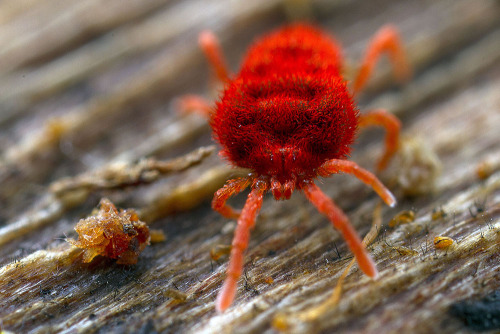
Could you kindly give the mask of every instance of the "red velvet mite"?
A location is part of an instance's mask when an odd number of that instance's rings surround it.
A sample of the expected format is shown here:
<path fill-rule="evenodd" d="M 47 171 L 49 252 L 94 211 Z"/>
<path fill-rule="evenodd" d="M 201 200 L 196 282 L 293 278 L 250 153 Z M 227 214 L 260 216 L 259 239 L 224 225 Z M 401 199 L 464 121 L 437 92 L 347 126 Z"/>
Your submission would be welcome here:
<path fill-rule="evenodd" d="M 319 176 L 325 177 L 338 173 L 350 173 L 373 188 L 388 205 L 395 206 L 396 200 L 390 191 L 370 172 L 347 160 L 358 129 L 373 125 L 382 126 L 387 130 L 385 151 L 377 166 L 378 170 L 384 169 L 398 147 L 400 121 L 382 109 L 360 114 L 353 100 L 353 96 L 341 74 L 342 64 L 341 47 L 335 40 L 317 28 L 306 24 L 293 24 L 277 30 L 257 40 L 250 48 L 244 59 L 239 73 L 233 76 L 229 74 L 217 40 L 211 32 L 200 33 L 200 45 L 214 69 L 218 79 L 225 83 L 224 91 L 213 109 L 199 97 L 189 96 L 182 99 L 183 109 L 202 109 L 209 118 L 215 140 L 222 146 L 221 154 L 233 165 L 253 170 L 248 176 L 228 181 L 214 196 L 212 207 L 226 217 L 238 219 L 225 281 L 216 301 L 216 309 L 221 312 L 230 306 L 234 298 L 244 262 L 243 254 L 248 245 L 250 233 L 266 192 L 271 191 L 276 200 L 289 199 L 294 190 L 302 191 L 310 202 L 331 221 L 333 225 L 343 236 L 354 255 L 362 271 L 372 278 L 377 276 L 376 266 L 344 213 L 320 189 L 313 181 Z M 379 31 L 372 41 L 353 86 L 354 93 L 359 92 L 369 77 L 378 58 L 382 52 L 388 52 L 396 67 L 396 73 L 401 80 L 409 76 L 409 71 L 396 29 L 387 25 Z M 251 189 L 241 214 L 225 203 L 230 197 L 242 191 L 250 185 Z"/>

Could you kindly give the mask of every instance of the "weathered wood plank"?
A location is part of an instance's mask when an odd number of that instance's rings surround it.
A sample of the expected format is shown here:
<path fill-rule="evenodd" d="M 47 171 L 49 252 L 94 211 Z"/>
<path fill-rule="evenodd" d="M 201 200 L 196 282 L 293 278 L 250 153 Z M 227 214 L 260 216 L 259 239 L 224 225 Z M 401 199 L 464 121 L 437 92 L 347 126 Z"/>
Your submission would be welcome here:
<path fill-rule="evenodd" d="M 197 115 L 177 115 L 173 99 L 185 93 L 209 94 L 208 71 L 195 41 L 200 30 L 208 28 L 218 33 L 233 69 L 251 40 L 261 33 L 286 22 L 286 14 L 300 12 L 284 9 L 295 1 L 197 1 L 128 1 L 133 7 L 51 0 L 37 3 L 27 0 L 0 4 L 0 176 L 0 328 L 15 332 L 216 332 L 271 333 L 280 329 L 296 333 L 348 332 L 353 333 L 435 332 L 450 333 L 474 331 L 450 311 L 450 306 L 462 300 L 477 300 L 500 289 L 500 93 L 500 4 L 496 1 L 443 0 L 430 2 L 384 0 L 370 1 L 311 1 L 309 8 L 315 22 L 335 34 L 345 47 L 349 68 L 356 64 L 374 31 L 389 21 L 400 27 L 416 75 L 412 81 L 396 89 L 387 64 L 383 62 L 359 103 L 362 110 L 385 107 L 403 119 L 405 137 L 422 143 L 423 153 L 417 162 L 426 167 L 425 150 L 436 153 L 443 173 L 433 182 L 434 191 L 407 198 L 400 178 L 409 170 L 400 158 L 381 176 L 401 201 L 396 209 L 383 208 L 383 229 L 370 248 L 382 276 L 377 281 L 370 280 L 355 269 L 346 277 L 341 303 L 313 321 L 300 321 L 300 314 L 327 299 L 351 256 L 341 238 L 299 193 L 284 203 L 266 198 L 246 256 L 245 274 L 234 305 L 224 315 L 215 314 L 213 302 L 224 277 L 225 261 L 211 262 L 210 250 L 217 245 L 230 243 L 235 224 L 212 212 L 209 203 L 211 195 L 234 171 L 215 155 L 188 170 L 145 186 L 114 189 L 101 189 L 60 198 L 50 188 L 63 178 L 91 174 L 148 157 L 163 159 L 176 157 L 210 143 L 209 128 Z M 64 241 L 65 236 L 77 237 L 73 229 L 79 219 L 90 214 L 102 195 L 110 198 L 120 207 L 136 207 L 150 227 L 166 232 L 167 241 L 146 247 L 136 266 L 126 267 L 101 257 L 85 265 L 79 252 Z M 345 211 L 362 235 L 368 231 L 377 197 L 351 177 L 336 176 L 320 185 Z M 371 169 L 382 147 L 379 133 L 362 135 L 352 159 Z M 406 208 L 416 211 L 415 221 L 390 229 L 386 225 L 397 212 Z M 438 250 L 432 245 L 435 236 L 449 236 L 456 241 L 450 249 Z M 433 220 L 433 210 L 443 210 L 447 215 Z M 478 167 L 489 171 L 478 178 Z M 244 195 L 233 200 L 241 206 Z"/>

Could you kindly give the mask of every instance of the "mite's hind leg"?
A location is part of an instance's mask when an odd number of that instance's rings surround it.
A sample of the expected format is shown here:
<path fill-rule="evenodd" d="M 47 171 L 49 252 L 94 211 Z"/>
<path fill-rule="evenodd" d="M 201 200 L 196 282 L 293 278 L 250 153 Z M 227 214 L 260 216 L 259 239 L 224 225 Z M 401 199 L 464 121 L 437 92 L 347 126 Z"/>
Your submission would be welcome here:
<path fill-rule="evenodd" d="M 359 117 L 359 127 L 362 129 L 371 126 L 381 126 L 386 130 L 385 145 L 385 152 L 379 160 L 377 164 L 377 171 L 380 171 L 386 168 L 390 160 L 398 149 L 401 123 L 397 117 L 390 113 L 382 109 L 377 109 L 361 114 Z"/>
<path fill-rule="evenodd" d="M 401 81 L 408 79 L 411 75 L 410 67 L 407 62 L 407 58 L 403 49 L 397 29 L 394 26 L 388 25 L 381 28 L 376 34 L 371 41 L 361 65 L 358 75 L 354 81 L 353 90 L 355 94 L 361 91 L 371 75 L 378 59 L 383 52 L 387 52 L 394 66 L 394 71 L 397 78 Z"/>
<path fill-rule="evenodd" d="M 227 275 L 222 287 L 217 297 L 216 304 L 217 311 L 221 312 L 228 308 L 232 303 L 236 293 L 238 281 L 242 273 L 244 261 L 244 253 L 248 246 L 250 231 L 253 227 L 255 223 L 256 217 L 262 205 L 263 197 L 268 188 L 267 182 L 256 179 L 252 185 L 252 189 L 249 195 L 239 218 L 237 224 L 233 239 L 229 262 L 227 269 Z"/>
<path fill-rule="evenodd" d="M 303 184 L 301 187 L 309 201 L 318 209 L 318 211 L 327 216 L 335 228 L 340 232 L 347 243 L 350 249 L 354 254 L 360 268 L 364 273 L 370 277 L 376 277 L 378 273 L 374 262 L 364 246 L 360 238 L 341 209 L 337 207 L 331 199 L 327 196 L 311 181 Z"/>

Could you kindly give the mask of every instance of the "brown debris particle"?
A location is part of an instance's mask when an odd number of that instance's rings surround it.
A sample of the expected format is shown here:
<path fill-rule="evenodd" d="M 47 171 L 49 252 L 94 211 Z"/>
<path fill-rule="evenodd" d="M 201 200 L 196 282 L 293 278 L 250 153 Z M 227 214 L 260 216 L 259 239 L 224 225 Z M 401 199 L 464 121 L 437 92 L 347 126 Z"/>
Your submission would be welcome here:
<path fill-rule="evenodd" d="M 271 277 L 269 276 L 265 278 L 264 281 L 266 284 L 270 284 L 274 283 L 274 279 Z"/>
<path fill-rule="evenodd" d="M 150 242 L 153 243 L 158 243 L 163 242 L 166 240 L 166 236 L 164 232 L 161 230 L 155 229 L 151 229 L 150 232 Z"/>
<path fill-rule="evenodd" d="M 100 208 L 97 213 L 85 219 L 80 220 L 75 228 L 79 236 L 78 240 L 68 239 L 69 243 L 76 247 L 84 249 L 84 262 L 91 262 L 95 256 L 102 255 L 114 259 L 118 259 L 117 263 L 122 264 L 136 264 L 139 253 L 150 243 L 150 235 L 148 226 L 143 222 L 139 220 L 137 213 L 133 209 L 122 210 L 118 211 L 114 205 L 110 200 L 103 198 L 100 203 Z"/>
<path fill-rule="evenodd" d="M 447 237 L 438 236 L 434 238 L 434 244 L 435 248 L 440 249 L 444 249 L 450 247 L 454 242 L 455 241 L 451 238 Z"/>
<path fill-rule="evenodd" d="M 415 219 L 415 212 L 412 210 L 404 210 L 395 215 L 391 220 L 388 225 L 389 227 L 393 228 L 400 225 L 410 223 L 414 221 Z"/>
<path fill-rule="evenodd" d="M 175 301 L 178 302 L 184 302 L 186 301 L 188 297 L 187 294 L 177 289 L 168 288 L 164 290 L 163 291 L 163 296 L 171 298 Z"/>
<path fill-rule="evenodd" d="M 401 246 L 395 246 L 391 247 L 391 249 L 399 253 L 399 255 L 404 256 L 410 255 L 411 256 L 415 256 L 419 254 L 418 252 L 410 248 L 405 247 Z"/>
<path fill-rule="evenodd" d="M 447 217 L 447 213 L 441 208 L 436 208 L 432 210 L 431 218 L 433 221 L 445 218 Z"/>
<path fill-rule="evenodd" d="M 232 246 L 230 245 L 224 245 L 218 244 L 220 245 L 217 245 L 211 249 L 210 254 L 212 260 L 217 261 L 222 257 L 224 256 L 228 256 L 230 254 Z"/>
<path fill-rule="evenodd" d="M 476 169 L 476 173 L 477 177 L 481 180 L 485 180 L 491 176 L 491 175 L 499 170 L 500 170 L 500 157 L 499 159 L 497 155 L 494 156 L 492 155 L 483 160 L 477 164 Z"/>
<path fill-rule="evenodd" d="M 441 173 L 442 167 L 440 160 L 429 145 L 419 138 L 413 137 L 401 139 L 400 148 L 397 157 L 400 164 L 397 175 L 397 182 L 406 196 L 415 196 L 427 194 L 434 192 L 437 180 Z"/>

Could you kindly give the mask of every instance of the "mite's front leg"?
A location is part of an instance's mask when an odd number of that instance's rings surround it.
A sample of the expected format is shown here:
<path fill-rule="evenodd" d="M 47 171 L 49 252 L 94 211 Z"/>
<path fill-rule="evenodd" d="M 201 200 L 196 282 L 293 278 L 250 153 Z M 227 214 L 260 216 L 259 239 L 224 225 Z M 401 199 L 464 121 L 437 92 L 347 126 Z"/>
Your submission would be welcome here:
<path fill-rule="evenodd" d="M 212 208 L 223 216 L 227 218 L 234 219 L 238 219 L 240 216 L 240 212 L 234 209 L 230 206 L 226 204 L 227 200 L 232 196 L 241 192 L 252 183 L 253 179 L 250 177 L 246 177 L 244 178 L 240 178 L 227 181 L 225 185 L 215 193 L 214 197 L 212 201 Z"/>
<path fill-rule="evenodd" d="M 239 218 L 233 239 L 229 263 L 227 269 L 227 276 L 217 297 L 216 304 L 217 311 L 221 312 L 228 308 L 232 303 L 236 293 L 238 281 L 242 273 L 244 261 L 244 253 L 248 246 L 250 231 L 253 227 L 255 223 L 256 217 L 262 205 L 263 197 L 268 188 L 267 182 L 256 179 L 252 185 L 252 189 L 249 195 Z"/>

